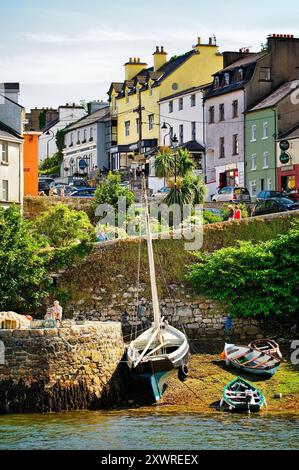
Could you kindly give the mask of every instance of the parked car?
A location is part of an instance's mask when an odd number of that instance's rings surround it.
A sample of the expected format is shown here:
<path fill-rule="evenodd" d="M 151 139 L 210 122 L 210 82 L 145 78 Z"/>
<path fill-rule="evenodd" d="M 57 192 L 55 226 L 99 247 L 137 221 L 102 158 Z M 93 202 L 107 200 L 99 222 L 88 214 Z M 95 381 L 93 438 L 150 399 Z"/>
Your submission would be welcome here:
<path fill-rule="evenodd" d="M 250 203 L 251 199 L 249 191 L 245 188 L 244 187 L 240 187 L 226 186 L 218 191 L 218 193 L 213 196 L 212 201 L 215 202 L 243 202 Z"/>
<path fill-rule="evenodd" d="M 285 192 L 270 190 L 266 190 L 258 193 L 257 198 L 256 196 L 257 201 L 266 200 L 264 199 L 279 198 L 288 197 L 286 193 Z"/>
<path fill-rule="evenodd" d="M 71 197 L 86 198 L 91 198 L 95 196 L 96 188 L 86 187 L 82 188 L 77 189 L 71 193 L 70 194 Z"/>
<path fill-rule="evenodd" d="M 70 183 L 69 181 L 69 185 L 74 187 L 76 188 L 80 188 L 82 187 L 86 188 L 87 186 L 86 180 L 85 182 L 84 178 L 76 177 L 75 178 L 74 177 Z"/>
<path fill-rule="evenodd" d="M 49 195 L 50 188 L 52 183 L 54 183 L 55 180 L 53 178 L 47 177 L 39 177 L 38 180 L 38 192 L 43 192 L 47 195 Z"/>
<path fill-rule="evenodd" d="M 252 216 L 260 216 L 275 213 L 288 211 L 293 210 L 299 210 L 299 203 L 295 203 L 291 199 L 280 197 L 275 198 L 267 199 L 257 202 L 253 210 Z"/>

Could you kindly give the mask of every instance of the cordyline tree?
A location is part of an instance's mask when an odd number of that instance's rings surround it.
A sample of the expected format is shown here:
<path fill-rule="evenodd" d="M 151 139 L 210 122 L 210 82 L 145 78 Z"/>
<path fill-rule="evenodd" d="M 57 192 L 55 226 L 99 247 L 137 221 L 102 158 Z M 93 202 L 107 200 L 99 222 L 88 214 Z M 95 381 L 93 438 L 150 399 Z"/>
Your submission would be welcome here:
<path fill-rule="evenodd" d="M 188 277 L 197 291 L 217 300 L 225 301 L 229 312 L 240 317 L 258 316 L 265 317 L 272 315 L 277 316 L 292 317 L 299 314 L 299 249 L 299 222 L 297 221 L 286 235 L 281 235 L 268 241 L 255 245 L 250 242 L 242 242 L 239 247 L 223 248 L 211 254 L 198 254 L 198 262 L 191 266 Z"/>
<path fill-rule="evenodd" d="M 17 206 L 12 206 L 7 209 L 0 208 L 0 311 L 12 310 L 20 313 L 29 311 L 40 306 L 50 282 L 46 272 L 46 263 L 43 257 L 39 254 L 42 243 L 35 237 L 31 233 L 29 223 L 23 219 Z"/>

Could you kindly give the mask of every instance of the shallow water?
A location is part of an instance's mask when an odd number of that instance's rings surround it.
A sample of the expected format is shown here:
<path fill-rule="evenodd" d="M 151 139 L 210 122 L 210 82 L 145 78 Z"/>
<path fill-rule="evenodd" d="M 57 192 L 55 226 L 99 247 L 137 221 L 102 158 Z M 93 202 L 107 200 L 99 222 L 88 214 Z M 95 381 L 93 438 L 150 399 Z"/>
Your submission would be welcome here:
<path fill-rule="evenodd" d="M 114 450 L 137 449 L 182 449 L 186 450 L 215 449 L 299 449 L 299 422 L 298 417 L 289 415 L 249 415 L 237 415 L 221 413 L 216 413 L 205 415 L 192 412 L 188 413 L 168 413 L 158 407 L 154 409 L 137 409 L 117 411 L 89 411 L 71 412 L 42 415 L 38 414 L 22 415 L 0 415 L 0 450 L 9 449 L 27 450 L 31 449 Z"/>

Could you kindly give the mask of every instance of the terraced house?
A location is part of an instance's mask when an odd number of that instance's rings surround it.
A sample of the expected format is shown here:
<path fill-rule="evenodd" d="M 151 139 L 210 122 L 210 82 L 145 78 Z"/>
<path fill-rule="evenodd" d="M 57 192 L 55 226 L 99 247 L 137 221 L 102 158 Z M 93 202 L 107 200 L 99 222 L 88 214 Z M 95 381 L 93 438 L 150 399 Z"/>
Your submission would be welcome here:
<path fill-rule="evenodd" d="M 287 82 L 298 79 L 299 61 L 299 40 L 290 35 L 270 35 L 266 47 L 261 52 L 251 53 L 247 50 L 241 50 L 237 52 L 223 52 L 224 68 L 215 74 L 213 83 L 206 93 L 205 97 L 206 135 L 206 176 L 210 197 L 224 186 L 247 186 L 245 166 L 245 130 L 244 113 L 252 108 L 278 88 Z M 273 180 L 273 176 L 267 176 L 268 181 Z M 252 182 L 252 194 L 256 191 Z"/>
<path fill-rule="evenodd" d="M 109 92 L 111 115 L 117 119 L 117 145 L 110 147 L 110 165 L 112 169 L 127 169 L 147 161 L 145 168 L 147 175 L 149 171 L 148 158 L 157 152 L 157 148 L 160 144 L 160 132 L 161 120 L 159 114 L 159 102 L 164 98 L 210 82 L 213 74 L 222 67 L 222 56 L 219 52 L 214 38 L 210 38 L 208 44 L 202 44 L 199 37 L 197 43 L 190 51 L 167 60 L 167 54 L 163 47 L 157 47 L 153 55 L 153 66 L 149 67 L 138 58 L 132 58 L 124 65 L 125 71 L 125 78 L 123 83 L 112 83 Z"/>

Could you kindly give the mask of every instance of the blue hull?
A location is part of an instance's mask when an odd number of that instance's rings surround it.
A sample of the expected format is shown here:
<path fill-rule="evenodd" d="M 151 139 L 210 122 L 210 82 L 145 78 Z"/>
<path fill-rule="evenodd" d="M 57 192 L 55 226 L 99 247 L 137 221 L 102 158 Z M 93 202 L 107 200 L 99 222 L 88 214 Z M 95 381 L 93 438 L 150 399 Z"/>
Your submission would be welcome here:
<path fill-rule="evenodd" d="M 171 371 L 164 371 L 152 373 L 146 373 L 148 372 L 134 374 L 134 379 L 139 382 L 143 382 L 146 387 L 152 395 L 153 401 L 158 402 L 162 396 L 165 389 L 164 385 L 167 379 L 176 372 L 176 369 L 172 369 Z"/>

